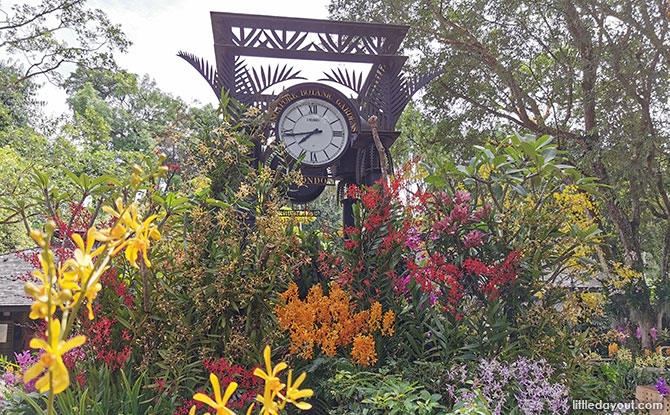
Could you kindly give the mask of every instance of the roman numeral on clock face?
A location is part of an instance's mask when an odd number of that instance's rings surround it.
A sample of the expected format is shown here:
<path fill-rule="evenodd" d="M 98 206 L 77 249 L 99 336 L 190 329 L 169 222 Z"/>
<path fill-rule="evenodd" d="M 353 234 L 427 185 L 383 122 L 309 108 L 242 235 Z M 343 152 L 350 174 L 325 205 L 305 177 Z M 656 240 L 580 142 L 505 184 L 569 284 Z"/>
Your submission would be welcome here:
<path fill-rule="evenodd" d="M 278 118 L 276 125 L 276 131 L 277 137 L 287 150 L 289 156 L 302 162 L 305 166 L 327 166 L 333 164 L 341 157 L 348 146 L 350 133 L 348 126 L 346 115 L 342 113 L 334 102 L 317 97 L 299 98 L 283 109 Z"/>

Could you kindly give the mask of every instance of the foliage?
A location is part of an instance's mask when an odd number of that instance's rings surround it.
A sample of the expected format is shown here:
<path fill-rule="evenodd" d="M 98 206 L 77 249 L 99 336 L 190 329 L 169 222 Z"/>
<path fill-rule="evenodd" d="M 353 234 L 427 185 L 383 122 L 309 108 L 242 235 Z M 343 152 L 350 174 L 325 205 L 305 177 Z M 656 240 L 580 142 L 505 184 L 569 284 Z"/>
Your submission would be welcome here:
<path fill-rule="evenodd" d="M 421 414 L 425 415 L 441 413 L 445 408 L 439 403 L 442 395 L 430 393 L 420 386 L 406 382 L 400 376 L 387 373 L 383 369 L 378 372 L 362 372 L 352 373 L 348 371 L 339 371 L 329 382 L 331 396 L 338 405 L 331 413 L 336 414 L 347 414 L 351 413 L 362 414 Z"/>
<path fill-rule="evenodd" d="M 469 415 L 490 415 L 491 413 L 488 407 L 488 404 L 485 399 L 478 390 L 474 392 L 473 397 L 468 400 L 463 400 L 454 405 L 451 412 L 447 415 L 454 415 L 458 414 Z"/>
<path fill-rule="evenodd" d="M 130 44 L 118 25 L 113 24 L 102 10 L 87 8 L 85 0 L 43 0 L 38 3 L 18 3 L 7 9 L 1 9 L 3 17 L 0 21 L 0 50 L 4 56 L 16 59 L 22 67 L 21 71 L 11 78 L 9 82 L 1 84 L 0 91 L 9 88 L 20 87 L 25 81 L 37 76 L 44 76 L 49 80 L 57 84 L 63 75 L 58 70 L 64 64 L 73 63 L 92 68 L 108 67 L 113 63 L 112 52 L 116 50 L 125 51 Z"/>
<path fill-rule="evenodd" d="M 159 90 L 152 79 L 147 75 L 140 77 L 122 70 L 91 70 L 80 66 L 64 83 L 69 94 L 68 101 L 74 115 L 73 132 L 77 131 L 75 138 L 94 149 L 102 148 L 124 152 L 134 151 L 139 152 L 155 149 L 167 153 L 175 165 L 183 164 L 183 154 L 178 154 L 189 144 L 184 142 L 192 130 L 195 110 L 189 110 L 184 103 Z M 177 153 L 169 151 L 170 143 L 174 143 L 173 147 Z"/>

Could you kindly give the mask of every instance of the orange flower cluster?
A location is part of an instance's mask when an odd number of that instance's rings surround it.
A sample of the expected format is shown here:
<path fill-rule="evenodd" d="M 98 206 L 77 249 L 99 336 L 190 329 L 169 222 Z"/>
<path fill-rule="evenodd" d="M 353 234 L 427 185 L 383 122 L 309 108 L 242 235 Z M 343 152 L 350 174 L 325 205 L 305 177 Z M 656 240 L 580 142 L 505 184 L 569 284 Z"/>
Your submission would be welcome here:
<path fill-rule="evenodd" d="M 615 355 L 618 353 L 619 349 L 619 348 L 618 344 L 614 343 L 611 343 L 608 347 L 608 352 L 610 357 Z"/>
<path fill-rule="evenodd" d="M 363 366 L 370 366 L 376 362 L 376 354 L 374 338 L 370 335 L 365 335 L 359 334 L 354 338 L 351 353 L 352 361 Z"/>
<path fill-rule="evenodd" d="M 382 305 L 375 301 L 369 309 L 355 312 L 355 302 L 351 301 L 350 296 L 335 283 L 331 285 L 328 295 L 324 295 L 322 288 L 318 285 L 312 287 L 304 301 L 299 298 L 297 285 L 291 283 L 286 291 L 280 295 L 280 301 L 274 309 L 282 329 L 290 332 L 291 341 L 290 354 L 297 354 L 306 359 L 312 359 L 314 352 L 314 345 L 318 346 L 323 354 L 334 358 L 338 347 L 345 348 L 352 344 L 351 356 L 353 362 L 366 366 L 376 363 L 375 341 L 373 335 L 378 332 L 385 336 L 391 336 L 394 332 L 395 315 L 392 310 L 382 313 Z"/>

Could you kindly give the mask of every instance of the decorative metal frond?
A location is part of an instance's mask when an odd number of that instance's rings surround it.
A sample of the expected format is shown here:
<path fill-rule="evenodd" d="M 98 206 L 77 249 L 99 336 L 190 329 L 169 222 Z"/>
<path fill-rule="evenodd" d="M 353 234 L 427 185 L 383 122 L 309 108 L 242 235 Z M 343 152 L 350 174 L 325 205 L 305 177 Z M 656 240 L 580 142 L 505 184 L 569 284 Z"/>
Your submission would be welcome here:
<path fill-rule="evenodd" d="M 243 97 L 253 95 L 255 91 L 245 60 L 236 55 L 234 63 L 234 84 L 233 82 L 236 97 L 243 100 Z"/>
<path fill-rule="evenodd" d="M 212 66 L 204 59 L 187 52 L 179 51 L 177 55 L 192 65 L 206 80 L 218 98 L 220 98 L 223 85 L 215 68 Z"/>
<path fill-rule="evenodd" d="M 417 91 L 421 89 L 434 79 L 442 75 L 445 71 L 441 68 L 440 70 L 432 71 L 420 74 L 414 77 L 409 78 L 406 82 L 407 88 L 408 93 L 410 97 L 414 95 Z"/>
<path fill-rule="evenodd" d="M 285 65 L 281 67 L 278 63 L 274 68 L 269 66 L 265 70 L 262 66 L 258 72 L 255 68 L 252 68 L 249 77 L 251 86 L 255 94 L 261 94 L 269 88 L 279 83 L 289 80 L 302 79 L 307 79 L 299 75 L 301 71 Z"/>
<path fill-rule="evenodd" d="M 377 115 L 380 127 L 384 129 L 392 129 L 395 124 L 414 94 L 429 82 L 443 73 L 442 70 L 430 72 L 413 77 L 408 77 L 401 74 L 386 67 L 380 66 L 371 75 L 371 81 L 367 89 L 361 93 L 361 107 L 362 113 L 366 116 Z"/>
<path fill-rule="evenodd" d="M 345 68 L 344 71 L 340 68 L 335 68 L 328 72 L 323 72 L 325 78 L 318 79 L 321 81 L 327 81 L 334 82 L 346 87 L 351 90 L 360 95 L 361 90 L 363 86 L 363 76 L 362 72 L 350 71 Z"/>
<path fill-rule="evenodd" d="M 403 86 L 403 77 L 399 74 L 398 70 L 391 69 L 380 64 L 370 75 L 371 81 L 365 91 L 362 91 L 361 112 L 367 117 L 372 115 L 376 115 L 381 129 L 392 129 L 395 120 L 394 115 L 401 104 L 400 96 L 398 96 L 398 92 Z M 403 112 L 401 107 L 400 112 Z"/>

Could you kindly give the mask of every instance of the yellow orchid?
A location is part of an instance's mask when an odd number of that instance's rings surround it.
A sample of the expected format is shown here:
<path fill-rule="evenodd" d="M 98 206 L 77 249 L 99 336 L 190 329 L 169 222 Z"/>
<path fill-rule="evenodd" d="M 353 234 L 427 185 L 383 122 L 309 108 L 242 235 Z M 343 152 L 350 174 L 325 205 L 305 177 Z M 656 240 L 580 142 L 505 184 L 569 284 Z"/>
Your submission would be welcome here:
<path fill-rule="evenodd" d="M 213 400 L 207 395 L 200 393 L 194 395 L 193 399 L 204 403 L 215 409 L 216 409 L 216 415 L 236 415 L 233 411 L 226 407 L 228 401 L 237 388 L 238 384 L 235 382 L 231 382 L 227 387 L 223 397 L 221 395 L 221 391 L 219 381 L 216 375 L 210 373 L 210 381 L 211 381 L 215 396 L 215 400 Z M 195 405 L 191 409 L 191 414 L 195 414 Z"/>
<path fill-rule="evenodd" d="M 265 380 L 266 391 L 268 389 L 274 392 L 281 390 L 284 386 L 280 380 L 277 376 L 280 371 L 284 370 L 287 366 L 287 364 L 283 362 L 280 363 L 273 368 L 271 364 L 271 350 L 269 346 L 266 346 L 264 350 L 264 358 L 266 366 L 267 372 L 264 372 L 262 369 L 258 368 L 255 369 L 253 374 Z"/>
<path fill-rule="evenodd" d="M 128 230 L 120 223 L 116 223 L 112 228 L 108 228 L 100 230 L 95 233 L 95 239 L 102 242 L 110 242 L 111 247 L 116 247 L 124 241 L 124 237 Z"/>
<path fill-rule="evenodd" d="M 97 297 L 97 293 L 102 290 L 102 286 L 100 283 L 96 283 L 89 286 L 83 293 L 87 300 L 87 307 L 89 315 L 88 315 L 90 320 L 94 319 L 94 314 L 92 310 L 92 304 L 93 300 Z"/>
<path fill-rule="evenodd" d="M 134 229 L 136 229 L 139 225 L 137 218 L 137 206 L 134 204 L 129 205 L 127 208 L 124 208 L 122 198 L 118 197 L 115 201 L 116 211 L 112 208 L 107 206 L 103 206 L 104 211 L 119 219 L 119 222 L 128 227 Z"/>
<path fill-rule="evenodd" d="M 276 396 L 276 392 L 272 391 L 268 386 L 267 380 L 265 386 L 264 396 L 257 395 L 256 400 L 263 405 L 260 412 L 261 415 L 278 415 L 278 405 L 274 400 Z"/>
<path fill-rule="evenodd" d="M 158 217 L 154 214 L 142 222 L 138 218 L 137 211 L 137 207 L 134 203 L 124 208 L 122 198 L 118 198 L 115 202 L 117 211 L 110 207 L 102 207 L 105 211 L 119 220 L 113 228 L 104 230 L 95 234 L 95 238 L 100 241 L 110 241 L 114 249 L 111 255 L 115 255 L 119 252 L 124 249 L 126 258 L 132 266 L 138 269 L 137 260 L 141 253 L 147 267 L 151 267 L 147 252 L 150 245 L 150 239 L 158 240 L 162 237 L 157 226 L 151 224 Z M 126 233 L 131 230 L 134 232 L 134 237 L 126 239 Z"/>
<path fill-rule="evenodd" d="M 88 270 L 93 268 L 93 259 L 104 251 L 106 247 L 104 245 L 99 247 L 95 251 L 91 251 L 96 240 L 95 236 L 99 232 L 94 228 L 90 228 L 87 232 L 86 241 L 85 245 L 81 236 L 76 233 L 72 235 L 72 239 L 76 243 L 77 247 L 74 252 L 74 258 L 65 262 L 73 266 L 73 268 L 77 268 L 83 270 Z"/>
<path fill-rule="evenodd" d="M 87 340 L 85 336 L 76 336 L 66 341 L 60 340 L 61 326 L 59 319 L 53 319 L 49 326 L 49 342 L 42 339 L 36 338 L 32 339 L 30 343 L 30 348 L 42 348 L 44 351 L 39 361 L 25 372 L 23 377 L 25 383 L 29 382 L 41 374 L 46 367 L 48 371 L 36 382 L 35 387 L 41 392 L 49 391 L 51 388 L 52 393 L 57 394 L 65 390 L 69 384 L 69 375 L 61 356 L 68 351 L 83 344 Z"/>
<path fill-rule="evenodd" d="M 56 308 L 56 303 L 55 299 L 47 287 L 50 287 L 49 279 L 49 265 L 40 254 L 39 259 L 43 269 L 42 271 L 38 270 L 33 271 L 33 276 L 41 280 L 42 285 L 38 286 L 30 282 L 26 283 L 25 288 L 25 292 L 36 300 L 31 306 L 30 319 L 39 319 L 44 318 L 48 315 L 53 314 Z M 49 300 L 51 296 L 51 303 Z"/>
<path fill-rule="evenodd" d="M 279 392 L 278 393 L 279 397 L 286 402 L 292 403 L 293 405 L 302 410 L 307 410 L 311 409 L 312 405 L 305 402 L 298 402 L 299 399 L 310 397 L 313 395 L 313 391 L 310 389 L 299 390 L 300 385 L 303 383 L 306 377 L 306 373 L 302 373 L 293 384 L 291 383 L 292 379 L 292 370 L 289 370 L 288 378 L 286 386 L 286 397 Z"/>
<path fill-rule="evenodd" d="M 68 289 L 72 291 L 75 291 L 80 289 L 79 283 L 81 279 L 81 275 L 78 271 L 73 269 L 69 266 L 64 265 L 58 269 L 58 286 L 62 289 Z M 85 272 L 90 274 L 90 269 Z"/>
<path fill-rule="evenodd" d="M 44 259 L 42 255 L 39 255 L 38 258 L 42 267 L 42 271 L 38 270 L 34 270 L 32 274 L 35 277 L 40 279 L 44 286 L 50 285 L 49 284 L 49 266 L 48 262 Z"/>
<path fill-rule="evenodd" d="M 37 300 L 31 306 L 31 311 L 29 317 L 32 319 L 41 319 L 43 318 L 54 313 L 56 308 L 53 304 L 50 308 L 46 302 L 44 302 Z"/>
<path fill-rule="evenodd" d="M 142 253 L 142 256 L 147 267 L 151 267 L 151 264 L 148 258 L 147 251 L 150 246 L 150 239 L 159 240 L 161 237 L 160 233 L 155 225 L 151 225 L 151 222 L 157 218 L 157 215 L 153 215 L 148 218 L 136 228 L 134 237 L 127 240 L 125 254 L 126 258 L 130 264 L 137 268 L 137 264 L 136 264 L 139 254 Z"/>

